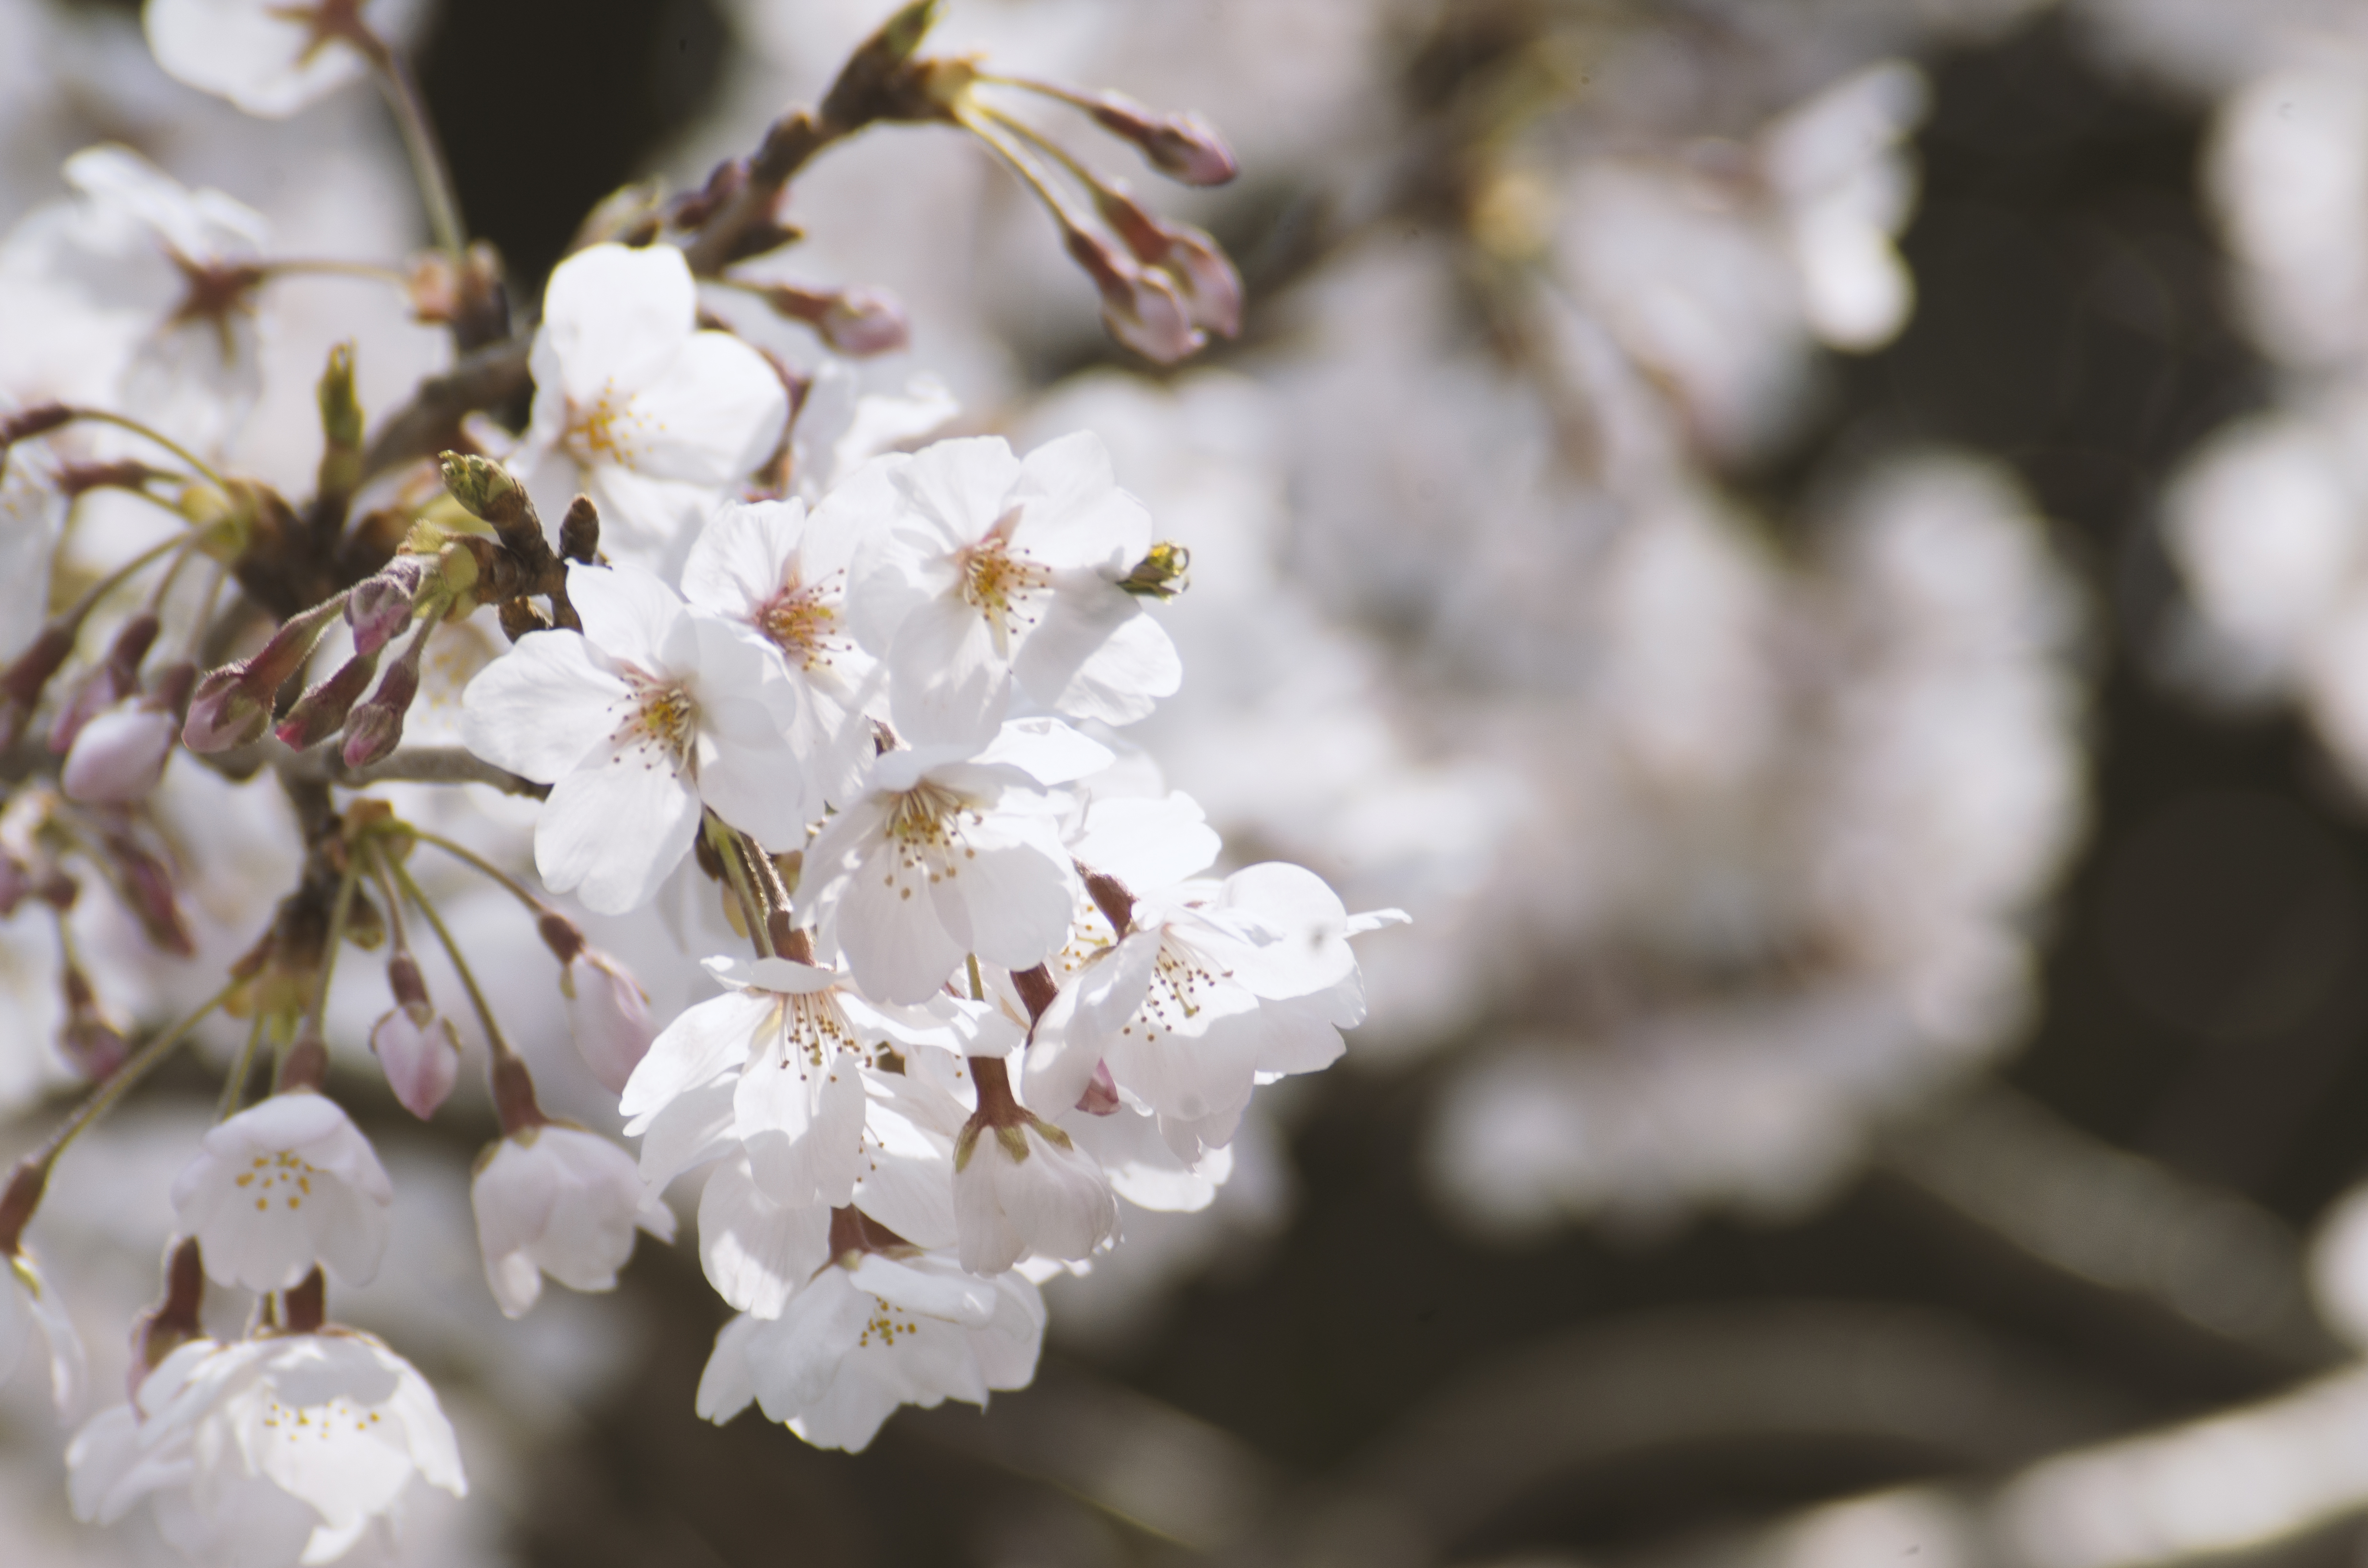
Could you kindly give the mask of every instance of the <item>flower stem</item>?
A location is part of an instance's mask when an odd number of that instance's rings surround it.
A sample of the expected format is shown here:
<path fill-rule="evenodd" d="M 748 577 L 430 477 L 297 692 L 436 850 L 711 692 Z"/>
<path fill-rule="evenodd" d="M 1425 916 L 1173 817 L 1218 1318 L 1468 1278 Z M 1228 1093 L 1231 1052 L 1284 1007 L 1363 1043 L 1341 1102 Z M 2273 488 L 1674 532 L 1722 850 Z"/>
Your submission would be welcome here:
<path fill-rule="evenodd" d="M 503 888 L 539 917 L 549 912 L 544 903 L 513 877 L 474 851 L 443 835 L 405 824 L 391 826 L 383 830 L 390 835 L 401 834 L 439 849 L 468 865 Z"/>
<path fill-rule="evenodd" d="M 240 1109 L 247 1082 L 251 1078 L 254 1062 L 265 1029 L 265 1015 L 257 1009 L 247 1038 L 225 1080 L 217 1109 L 217 1122 L 224 1121 Z"/>
<path fill-rule="evenodd" d="M 132 1054 L 78 1107 L 28 1161 L 47 1169 L 71 1142 L 94 1124 L 180 1044 L 201 1020 L 223 1004 L 244 982 L 233 980 L 188 1016 Z"/>
<path fill-rule="evenodd" d="M 723 861 L 729 881 L 740 906 L 746 933 L 758 958 L 773 957 L 767 906 L 742 851 L 742 836 L 710 812 L 704 819 L 701 830 Z"/>
<path fill-rule="evenodd" d="M 398 268 L 377 263 L 334 258 L 285 258 L 264 263 L 266 271 L 273 278 L 291 276 L 331 276 L 387 282 L 402 287 L 408 283 L 407 276 Z"/>
<path fill-rule="evenodd" d="M 360 25 L 348 37 L 375 68 L 404 142 L 437 246 L 457 256 L 465 251 L 467 241 L 450 171 L 416 80 L 397 51 L 366 25 Z"/>
<path fill-rule="evenodd" d="M 72 412 L 74 420 L 110 425 L 142 437 L 172 454 L 201 477 L 219 488 L 227 483 L 222 475 L 184 446 L 142 422 L 106 410 L 76 406 Z"/>
<path fill-rule="evenodd" d="M 500 1030 L 489 1005 L 459 947 L 435 908 L 401 862 L 382 856 L 379 859 L 429 925 L 462 983 L 497 1062 L 516 1055 Z"/>

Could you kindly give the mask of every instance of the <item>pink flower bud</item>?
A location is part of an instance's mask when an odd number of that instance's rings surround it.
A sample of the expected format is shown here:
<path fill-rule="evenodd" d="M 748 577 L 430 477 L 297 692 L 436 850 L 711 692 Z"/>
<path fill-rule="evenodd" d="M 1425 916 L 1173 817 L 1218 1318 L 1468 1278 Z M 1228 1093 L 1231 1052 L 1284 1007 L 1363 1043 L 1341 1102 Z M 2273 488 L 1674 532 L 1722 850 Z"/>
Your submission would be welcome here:
<path fill-rule="evenodd" d="M 390 667 L 369 700 L 356 707 L 346 723 L 341 758 L 348 767 L 362 767 L 384 759 L 397 748 L 403 736 L 405 716 L 420 687 L 417 660 L 406 655 Z"/>
<path fill-rule="evenodd" d="M 825 342 L 837 352 L 852 357 L 862 357 L 903 350 L 909 343 L 909 324 L 900 302 L 882 290 L 856 287 L 837 292 L 817 325 Z"/>
<path fill-rule="evenodd" d="M 616 960 L 598 950 L 586 948 L 562 975 L 562 990 L 570 1028 L 580 1055 L 601 1085 L 620 1095 L 655 1036 L 645 993 Z"/>
<path fill-rule="evenodd" d="M 279 739 L 292 749 L 302 750 L 322 741 L 342 728 L 375 673 L 379 656 L 373 653 L 353 656 L 329 676 L 307 690 L 275 730 Z"/>
<path fill-rule="evenodd" d="M 1238 174 L 1238 163 L 1217 130 L 1198 113 L 1189 111 L 1168 116 L 1156 116 L 1142 105 L 1113 92 L 1100 95 L 1089 109 L 1097 122 L 1112 132 L 1135 142 L 1153 165 L 1178 182 L 1195 187 L 1222 186 Z"/>
<path fill-rule="evenodd" d="M 416 1020 L 409 1010 L 400 1006 L 381 1017 L 370 1031 L 370 1043 L 399 1103 L 420 1119 L 428 1119 L 450 1093 L 457 1079 L 461 1052 L 457 1035 L 450 1020 L 430 1014 L 427 1020 Z"/>
<path fill-rule="evenodd" d="M 1121 186 L 1096 189 L 1098 211 L 1121 239 L 1136 262 L 1170 280 L 1193 326 L 1228 338 L 1238 335 L 1244 293 L 1238 273 L 1211 235 L 1190 225 L 1164 223 L 1149 215 Z"/>
<path fill-rule="evenodd" d="M 1066 234 L 1067 248 L 1094 281 L 1102 298 L 1104 325 L 1113 338 L 1158 363 L 1172 363 L 1190 356 L 1205 344 L 1204 335 L 1194 327 L 1183 301 L 1171 280 L 1158 272 L 1145 271 L 1100 237 L 1072 228 Z"/>
<path fill-rule="evenodd" d="M 398 556 L 383 571 L 356 585 L 346 600 L 344 615 L 351 630 L 357 654 L 375 653 L 411 623 L 415 596 L 427 568 L 424 557 Z"/>
<path fill-rule="evenodd" d="M 231 749 L 260 739 L 269 726 L 269 709 L 247 696 L 240 667 L 233 665 L 209 672 L 198 683 L 183 729 L 183 742 L 193 753 L 209 754 Z"/>
<path fill-rule="evenodd" d="M 160 781 L 179 728 L 172 713 L 158 710 L 143 702 L 131 702 L 103 711 L 81 726 L 67 753 L 60 778 L 67 798 L 83 803 L 131 804 L 146 798 Z"/>

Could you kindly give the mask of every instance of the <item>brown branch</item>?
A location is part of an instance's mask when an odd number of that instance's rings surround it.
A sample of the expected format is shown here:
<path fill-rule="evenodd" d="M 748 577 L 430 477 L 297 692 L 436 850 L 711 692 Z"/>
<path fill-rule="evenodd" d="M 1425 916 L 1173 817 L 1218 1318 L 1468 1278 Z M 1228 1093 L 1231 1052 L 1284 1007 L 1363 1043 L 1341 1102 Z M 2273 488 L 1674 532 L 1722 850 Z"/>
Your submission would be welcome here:
<path fill-rule="evenodd" d="M 460 440 L 459 423 L 465 415 L 505 403 L 527 392 L 531 384 L 527 363 L 532 337 L 521 334 L 462 357 L 450 370 L 423 381 L 411 402 L 387 417 L 370 444 L 362 463 L 365 476 L 373 476 L 404 462 L 432 455 L 454 446 Z"/>

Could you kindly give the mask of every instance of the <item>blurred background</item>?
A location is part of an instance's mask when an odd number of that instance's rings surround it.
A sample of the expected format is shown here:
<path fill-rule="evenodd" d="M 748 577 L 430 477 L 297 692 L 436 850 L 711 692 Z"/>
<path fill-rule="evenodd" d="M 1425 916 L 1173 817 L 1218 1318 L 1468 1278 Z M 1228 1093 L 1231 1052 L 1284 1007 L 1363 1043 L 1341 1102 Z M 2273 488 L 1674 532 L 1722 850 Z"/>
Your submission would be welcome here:
<path fill-rule="evenodd" d="M 952 394 L 959 430 L 1103 432 L 1124 483 L 1194 555 L 1195 587 L 1167 612 L 1189 686 L 1136 735 L 1224 831 L 1235 860 L 1290 858 L 1416 921 L 1362 947 L 1373 1015 L 1337 1069 L 1267 1089 L 1217 1202 L 1200 1215 L 1127 1213 L 1127 1246 L 1094 1275 L 1047 1288 L 1053 1326 L 1037 1386 L 992 1405 L 901 1412 L 864 1455 L 818 1452 L 754 1416 L 712 1428 L 689 1400 L 722 1312 L 688 1248 L 643 1247 L 614 1301 L 567 1300 L 508 1326 L 481 1299 L 452 1144 L 416 1176 L 450 1210 L 374 1309 L 454 1407 L 475 1483 L 466 1520 L 428 1527 L 419 1561 L 529 1564 L 1691 1564 L 2080 1568 L 2206 1559 L 2305 1565 L 2368 1562 L 2368 3 L 2305 0 L 950 0 L 938 47 L 984 49 L 1000 69 L 1208 113 L 1242 158 L 1233 187 L 1156 197 L 1224 242 L 1248 286 L 1243 336 L 1164 373 L 1110 346 L 1052 229 L 977 146 L 933 131 L 878 130 L 816 165 L 787 209 L 809 237 L 763 267 L 806 283 L 883 287 L 911 312 L 911 352 L 852 369 L 867 391 Z M 529 301 L 588 205 L 629 179 L 695 182 L 789 103 L 812 100 L 886 0 L 426 0 L 399 7 L 472 218 Z M 56 198 L 62 156 L 109 138 L 265 210 L 292 251 L 400 254 L 410 207 L 380 106 L 355 92 L 289 126 L 245 120 L 155 74 L 128 4 L 0 0 L 0 222 Z M 145 1561 L 146 1546 L 62 1522 L 52 1417 L 20 1387 L 0 1409 L 0 1504 L 10 1562 Z M 122 1195 L 178 1159 L 131 1116 L 85 1148 L 82 1207 L 43 1220 L 136 1303 L 154 1254 Z M 141 1113 L 185 1132 L 213 1090 L 195 1069 Z M 1047 107 L 1038 119 L 1106 169 L 1151 179 Z M 319 361 L 297 304 L 286 331 L 300 401 Z"/>

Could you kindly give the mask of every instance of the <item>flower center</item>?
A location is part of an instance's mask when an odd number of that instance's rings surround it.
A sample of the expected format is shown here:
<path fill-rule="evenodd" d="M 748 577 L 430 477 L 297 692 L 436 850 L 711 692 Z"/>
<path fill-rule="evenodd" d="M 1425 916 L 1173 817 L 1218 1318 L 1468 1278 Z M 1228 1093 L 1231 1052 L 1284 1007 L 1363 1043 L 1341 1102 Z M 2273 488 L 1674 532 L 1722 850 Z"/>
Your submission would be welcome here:
<path fill-rule="evenodd" d="M 620 394 L 610 381 L 588 404 L 568 400 L 566 432 L 563 442 L 574 456 L 585 465 L 604 462 L 631 467 L 633 460 L 634 425 L 641 418 L 629 398 Z"/>
<path fill-rule="evenodd" d="M 960 591 L 964 601 L 981 612 L 992 628 L 998 653 L 1008 656 L 1011 633 L 1039 619 L 1027 608 L 1030 597 L 1051 585 L 1051 574 L 1045 567 L 1011 550 L 1009 535 L 1018 519 L 1018 508 L 1005 515 L 980 542 L 957 551 L 956 562 L 961 574 Z"/>
<path fill-rule="evenodd" d="M 632 692 L 626 719 L 611 737 L 618 752 L 611 762 L 621 762 L 630 750 L 643 752 L 644 767 L 655 767 L 662 759 L 669 768 L 679 773 L 689 757 L 696 733 L 698 708 L 693 697 L 678 684 L 657 682 L 632 671 L 625 676 Z"/>
<path fill-rule="evenodd" d="M 300 1208 L 303 1198 L 311 1194 L 311 1178 L 323 1174 L 294 1152 L 282 1151 L 275 1154 L 254 1156 L 250 1169 L 235 1176 L 234 1185 L 250 1192 L 257 1210 L 267 1211 L 277 1196 L 290 1211 Z"/>
<path fill-rule="evenodd" d="M 1121 1028 L 1121 1034 L 1132 1036 L 1139 1030 L 1146 1043 L 1189 1026 L 1203 1007 L 1202 994 L 1216 983 L 1218 972 L 1195 954 L 1163 937 L 1144 999 L 1133 1019 Z"/>
<path fill-rule="evenodd" d="M 782 995 L 783 1067 L 798 1062 L 820 1070 L 836 1060 L 838 1052 L 855 1052 L 858 1044 L 832 993 Z"/>
<path fill-rule="evenodd" d="M 887 830 L 890 836 L 911 851 L 950 846 L 963 805 L 959 796 L 942 786 L 925 780 L 899 795 L 892 807 Z"/>
<path fill-rule="evenodd" d="M 825 599 L 823 585 L 801 585 L 791 582 L 757 609 L 751 619 L 757 629 L 802 669 L 810 670 L 830 662 L 830 656 L 846 646 L 837 637 L 839 619 L 837 608 Z"/>

